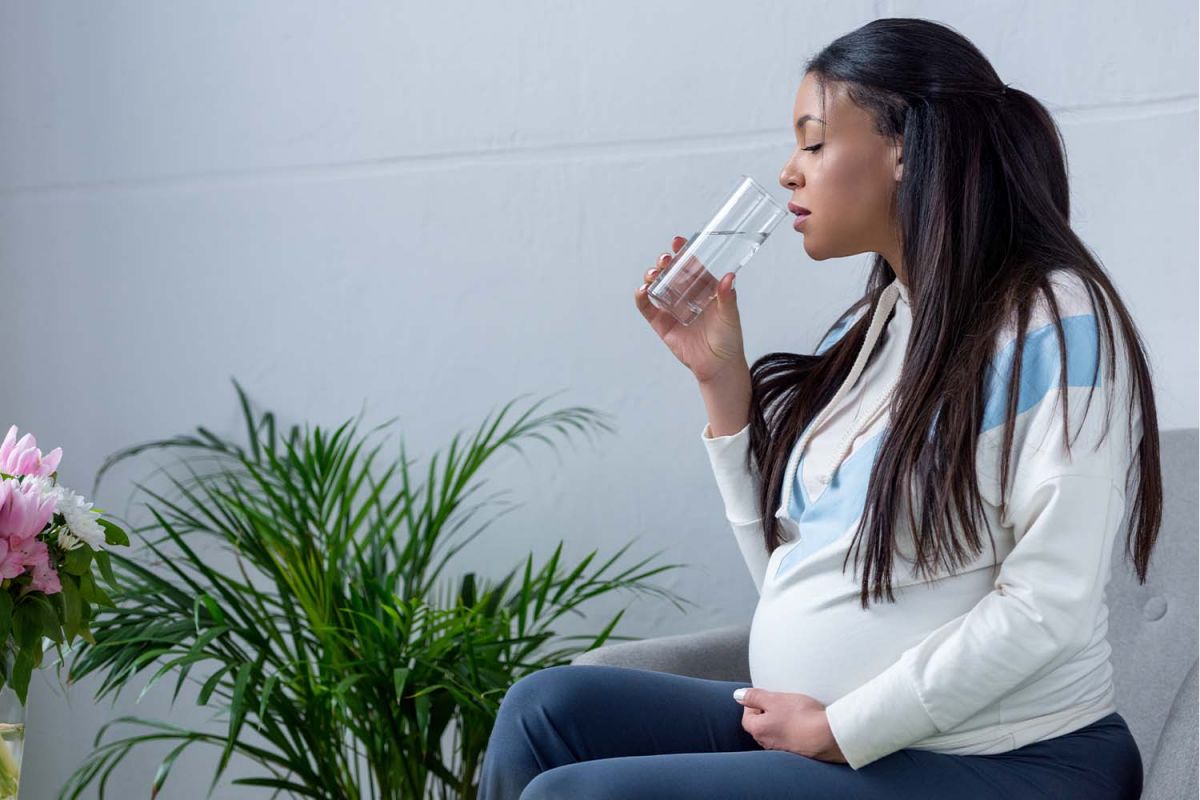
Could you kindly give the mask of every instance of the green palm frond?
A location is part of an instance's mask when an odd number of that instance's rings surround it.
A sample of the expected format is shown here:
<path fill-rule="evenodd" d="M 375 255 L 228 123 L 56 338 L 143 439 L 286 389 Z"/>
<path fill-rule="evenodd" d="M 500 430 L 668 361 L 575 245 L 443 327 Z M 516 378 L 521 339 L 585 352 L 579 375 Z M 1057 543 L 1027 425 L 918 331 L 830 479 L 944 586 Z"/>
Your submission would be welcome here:
<path fill-rule="evenodd" d="M 152 781 L 152 796 L 157 796 L 178 756 L 194 742 L 222 748 L 210 795 L 235 752 L 261 767 L 262 774 L 233 783 L 275 789 L 275 795 L 332 800 L 364 798 L 474 797 L 478 766 L 503 692 L 518 678 L 612 640 L 624 608 L 592 635 L 560 634 L 561 623 L 594 599 L 620 590 L 662 599 L 682 610 L 687 602 L 651 580 L 679 564 L 656 564 L 661 553 L 627 564 L 628 543 L 604 560 L 596 550 L 568 565 L 561 542 L 547 559 L 528 556 L 499 578 L 449 574 L 448 563 L 496 518 L 468 531 L 472 517 L 492 505 L 494 495 L 473 503 L 481 472 L 496 451 L 535 440 L 556 445 L 546 434 L 613 430 L 600 413 L 577 406 L 535 416 L 539 402 L 506 425 L 510 402 L 469 436 L 454 435 L 446 454 L 433 456 L 421 482 L 415 479 L 402 441 L 399 461 L 385 463 L 381 444 L 369 446 L 368 439 L 392 420 L 359 436 L 357 417 L 332 430 L 295 426 L 280 436 L 271 411 L 256 418 L 241 386 L 234 380 L 246 425 L 247 444 L 232 443 L 208 431 L 140 444 L 107 458 L 96 478 L 124 459 L 155 449 L 186 450 L 186 478 L 168 472 L 173 497 L 139 484 L 155 522 L 133 529 L 152 563 L 112 553 L 114 607 L 105 607 L 93 622 L 94 643 L 81 643 L 69 671 L 71 681 L 102 675 L 96 698 L 116 697 L 140 675 L 148 677 L 138 699 L 164 678 L 174 678 L 173 705 L 186 681 L 198 690 L 196 703 L 214 709 L 216 730 L 193 730 L 139 717 L 122 717 L 102 727 L 89 757 L 69 778 L 58 800 L 73 800 L 95 783 L 103 800 L 107 777 L 133 747 L 148 742 L 175 741 Z M 144 731 L 101 743 L 111 724 L 136 726 Z M 233 567 L 215 564 L 200 545 L 212 545 Z M 192 468 L 200 458 L 219 466 L 203 473 Z"/>

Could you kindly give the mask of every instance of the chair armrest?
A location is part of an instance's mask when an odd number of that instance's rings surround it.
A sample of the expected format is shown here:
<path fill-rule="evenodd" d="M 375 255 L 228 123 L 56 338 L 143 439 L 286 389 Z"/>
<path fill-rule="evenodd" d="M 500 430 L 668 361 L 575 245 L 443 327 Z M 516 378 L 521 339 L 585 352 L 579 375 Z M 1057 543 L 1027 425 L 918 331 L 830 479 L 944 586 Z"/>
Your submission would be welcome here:
<path fill-rule="evenodd" d="M 582 653 L 573 659 L 572 664 L 620 666 L 645 669 L 707 679 L 750 682 L 748 656 L 749 624 L 744 624 L 711 629 L 694 633 L 667 636 L 610 644 Z"/>
<path fill-rule="evenodd" d="M 1197 714 L 1199 661 L 1191 669 L 1178 692 L 1170 710 L 1147 773 L 1143 800 L 1171 800 L 1175 798 L 1196 797 L 1198 789 L 1198 735 Z"/>

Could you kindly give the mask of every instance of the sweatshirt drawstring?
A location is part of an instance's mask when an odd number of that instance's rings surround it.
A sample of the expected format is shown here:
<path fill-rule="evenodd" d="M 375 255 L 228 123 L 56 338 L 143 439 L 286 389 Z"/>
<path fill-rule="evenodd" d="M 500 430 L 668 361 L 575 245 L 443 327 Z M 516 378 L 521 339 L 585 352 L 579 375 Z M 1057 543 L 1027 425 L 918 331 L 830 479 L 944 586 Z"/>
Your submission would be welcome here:
<path fill-rule="evenodd" d="M 818 428 L 836 408 L 843 397 L 848 393 L 864 370 L 868 359 L 883 330 L 887 317 L 895 306 L 901 292 L 900 281 L 896 278 L 881 294 L 865 338 L 851 370 L 835 395 L 804 433 L 794 451 L 788 470 L 785 485 L 791 485 L 801 456 L 805 447 Z M 885 411 L 895 392 L 899 378 L 898 374 L 896 379 L 865 418 L 852 424 L 845 433 L 832 461 L 827 470 L 819 475 L 818 481 L 824 485 L 830 482 L 834 473 L 851 450 L 853 442 L 862 430 L 866 430 L 880 414 Z"/>

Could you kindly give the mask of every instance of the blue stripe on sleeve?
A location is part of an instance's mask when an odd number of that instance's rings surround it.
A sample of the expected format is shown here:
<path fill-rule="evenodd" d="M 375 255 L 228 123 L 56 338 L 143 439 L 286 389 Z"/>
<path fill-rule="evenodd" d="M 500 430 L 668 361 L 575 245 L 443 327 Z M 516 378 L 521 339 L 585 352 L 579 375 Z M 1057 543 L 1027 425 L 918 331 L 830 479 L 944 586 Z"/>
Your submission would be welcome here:
<path fill-rule="evenodd" d="M 1035 406 L 1051 391 L 1057 391 L 1061 367 L 1059 347 L 1055 326 L 1052 322 L 1027 333 L 1024 343 L 1017 408 L 1018 414 Z M 1101 385 L 1101 373 L 1097 369 L 1099 356 L 1097 319 L 1093 313 L 1061 317 L 1067 356 L 1067 385 L 1084 387 Z M 981 433 L 1003 424 L 1007 415 L 1008 385 L 1016 350 L 1015 337 L 1002 348 L 992 362 L 985 387 L 985 405 Z"/>

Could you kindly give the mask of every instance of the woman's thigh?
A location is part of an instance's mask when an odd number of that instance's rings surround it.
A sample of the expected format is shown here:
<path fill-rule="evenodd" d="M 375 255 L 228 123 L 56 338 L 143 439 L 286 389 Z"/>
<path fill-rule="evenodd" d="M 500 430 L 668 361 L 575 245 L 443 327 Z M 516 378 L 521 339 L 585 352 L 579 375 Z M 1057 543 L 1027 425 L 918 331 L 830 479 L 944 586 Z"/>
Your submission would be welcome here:
<path fill-rule="evenodd" d="M 525 730 L 566 740 L 572 760 L 588 760 L 632 755 L 760 749 L 757 743 L 741 726 L 743 708 L 732 698 L 732 691 L 749 683 L 710 680 L 639 669 L 594 665 L 572 665 L 547 668 L 525 677 L 512 686 L 502 701 L 502 712 L 521 714 Z"/>
<path fill-rule="evenodd" d="M 1144 776 L 1142 759 L 1136 742 L 1123 717 L 1117 711 L 1072 733 L 1037 742 L 1002 754 L 972 757 L 987 760 L 991 769 L 996 769 L 1009 786 L 1030 796 L 1135 800 L 1141 796 Z"/>
<path fill-rule="evenodd" d="M 550 769 L 579 762 L 638 755 L 759 750 L 757 742 L 741 727 L 742 707 L 732 697 L 733 690 L 748 683 L 707 680 L 638 669 L 593 665 L 570 665 L 540 670 L 517 681 L 503 698 L 482 765 L 479 800 L 513 800 L 534 777 Z"/>
<path fill-rule="evenodd" d="M 545 669 L 517 681 L 505 696 L 484 760 L 480 800 L 563 797 L 601 800 L 605 798 L 822 798 L 1043 798 L 1115 800 L 1140 796 L 1143 771 L 1137 747 L 1123 719 L 1115 713 L 1077 731 L 1000 754 L 964 756 L 907 748 L 858 769 L 782 751 L 764 751 L 741 727 L 742 707 L 732 700 L 732 691 L 746 683 L 706 680 L 630 668 L 574 665 Z"/>
<path fill-rule="evenodd" d="M 1002 754 L 963 756 L 906 748 L 856 770 L 845 764 L 826 762 L 783 751 L 666 754 L 612 758 L 565 765 L 537 775 L 521 795 L 521 800 L 575 799 L 580 800 L 613 800 L 734 798 L 820 800 L 848 799 L 869 800 L 997 800 L 1015 798 L 1070 800 L 1135 800 L 1141 795 L 1142 779 L 1140 759 L 1123 720 L 1110 717 L 1079 731 Z"/>

